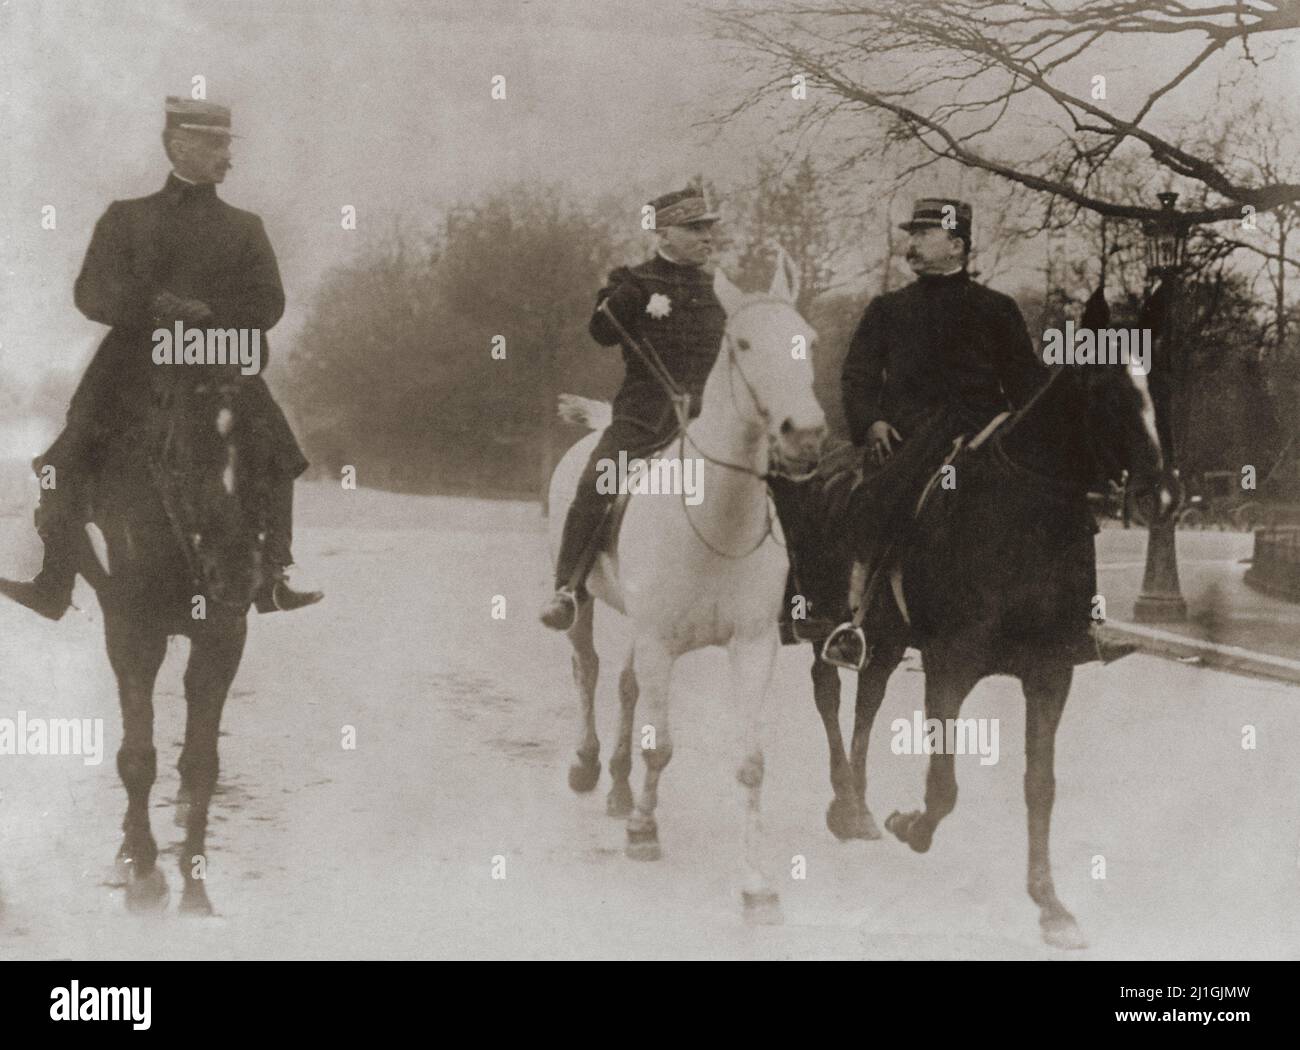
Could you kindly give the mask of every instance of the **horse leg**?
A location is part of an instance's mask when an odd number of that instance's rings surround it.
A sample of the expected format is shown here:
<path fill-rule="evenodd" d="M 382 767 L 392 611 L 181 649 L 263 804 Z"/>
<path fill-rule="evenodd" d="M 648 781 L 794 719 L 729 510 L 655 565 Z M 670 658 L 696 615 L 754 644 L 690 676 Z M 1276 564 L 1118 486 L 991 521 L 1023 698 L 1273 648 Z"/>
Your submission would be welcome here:
<path fill-rule="evenodd" d="M 626 856 L 638 860 L 657 860 L 661 856 L 655 817 L 659 776 L 672 757 L 672 743 L 669 722 L 669 691 L 674 657 L 657 638 L 638 638 L 635 643 L 633 665 L 640 692 L 646 699 L 646 722 L 642 729 L 641 751 L 645 767 L 642 791 L 628 820 Z"/>
<path fill-rule="evenodd" d="M 895 812 L 886 821 L 886 828 L 917 852 L 928 852 L 937 824 L 955 808 L 957 792 L 953 755 L 944 750 L 929 756 L 924 811 L 913 811 L 903 814 Z M 948 719 L 957 717 L 962 702 L 977 680 L 977 676 L 953 669 L 963 663 L 960 659 L 934 660 L 927 659 L 925 665 L 926 681 L 925 708 L 926 720 L 935 719 L 946 727 Z"/>
<path fill-rule="evenodd" d="M 609 762 L 609 770 L 614 783 L 607 798 L 607 812 L 610 816 L 626 817 L 632 812 L 633 798 L 629 780 L 632 762 L 631 744 L 633 732 L 633 722 L 639 690 L 635 670 L 635 648 L 629 652 L 627 662 L 619 677 L 620 722 L 616 749 Z"/>
<path fill-rule="evenodd" d="M 596 732 L 594 706 L 599 667 L 599 659 L 594 646 L 593 634 L 594 600 L 589 598 L 579 605 L 575 621 L 567 634 L 573 649 L 571 661 L 574 680 L 578 690 L 580 707 L 579 743 L 576 752 L 576 761 L 570 766 L 568 778 L 570 788 L 575 792 L 584 793 L 593 790 L 600 778 L 599 743 Z"/>
<path fill-rule="evenodd" d="M 1086 942 L 1074 918 L 1056 896 L 1051 870 L 1049 845 L 1051 813 L 1054 801 L 1054 740 L 1072 682 L 1072 668 L 1056 666 L 1037 669 L 1021 679 L 1026 701 L 1026 768 L 1024 787 L 1028 816 L 1029 855 L 1028 864 L 1028 893 L 1040 909 L 1040 924 L 1044 940 L 1052 946 L 1067 949 L 1086 948 Z"/>
<path fill-rule="evenodd" d="M 882 644 L 873 653 L 867 664 L 859 674 L 856 698 L 854 727 L 852 736 L 850 760 L 853 788 L 853 838 L 875 840 L 881 838 L 881 834 L 866 802 L 867 777 L 866 764 L 871 729 L 885 694 L 888 681 L 905 654 L 905 646 L 894 644 Z"/>
<path fill-rule="evenodd" d="M 166 906 L 168 891 L 165 878 L 156 865 L 158 851 L 149 821 L 149 796 L 156 777 L 156 753 L 153 743 L 153 690 L 156 677 L 166 653 L 167 635 L 133 619 L 105 610 L 105 633 L 110 663 L 117 679 L 123 724 L 123 740 L 117 755 L 117 768 L 127 793 L 128 804 L 123 824 L 123 839 L 116 858 L 116 867 L 126 886 L 126 903 L 129 911 L 156 911 Z"/>
<path fill-rule="evenodd" d="M 830 779 L 833 792 L 833 798 L 826 812 L 826 826 L 840 840 L 853 839 L 855 808 L 852 792 L 852 780 L 839 722 L 840 684 L 838 668 L 821 660 L 814 643 L 814 660 L 811 669 L 815 705 L 823 723 L 829 749 Z"/>
<path fill-rule="evenodd" d="M 246 634 L 246 621 L 241 618 L 233 623 L 214 621 L 194 634 L 184 680 L 187 714 L 185 741 L 178 764 L 186 807 L 186 834 L 179 858 L 183 889 L 180 912 L 193 915 L 212 915 L 213 910 L 206 892 L 207 863 L 205 842 L 209 805 L 219 774 L 218 736 L 223 707 L 242 656 Z"/>
<path fill-rule="evenodd" d="M 773 632 L 759 637 L 733 638 L 728 648 L 733 709 L 740 713 L 743 729 L 743 756 L 736 776 L 744 791 L 744 845 L 742 899 L 745 919 L 751 923 L 776 924 L 782 921 L 778 892 L 767 874 L 763 848 L 763 830 L 761 816 L 761 789 L 764 777 L 764 743 L 766 736 L 766 708 L 769 688 L 779 637 Z"/>

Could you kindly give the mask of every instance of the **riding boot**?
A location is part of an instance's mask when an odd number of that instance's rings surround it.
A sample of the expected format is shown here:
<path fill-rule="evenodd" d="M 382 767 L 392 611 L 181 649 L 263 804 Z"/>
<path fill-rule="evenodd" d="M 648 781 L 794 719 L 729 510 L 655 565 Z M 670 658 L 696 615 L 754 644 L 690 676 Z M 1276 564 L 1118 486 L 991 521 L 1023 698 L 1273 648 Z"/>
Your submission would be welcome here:
<path fill-rule="evenodd" d="M 588 598 L 584 583 L 598 548 L 599 539 L 614 501 L 601 499 L 593 493 L 583 500 L 580 489 L 579 495 L 571 505 L 566 516 L 555 573 L 555 592 L 544 606 L 540 614 L 541 622 L 550 629 L 567 632 L 573 625 L 579 605 Z"/>
<path fill-rule="evenodd" d="M 831 604 L 804 592 L 792 558 L 792 563 L 788 574 L 784 600 L 778 626 L 781 643 L 785 645 L 821 641 L 832 631 L 838 621 L 827 613 L 835 607 Z"/>
<path fill-rule="evenodd" d="M 295 591 L 287 582 L 287 568 L 294 563 L 291 552 L 294 478 L 289 474 L 280 474 L 272 484 L 267 498 L 266 539 L 263 555 L 264 581 L 254 598 L 254 604 L 258 612 L 293 611 L 316 603 L 324 599 L 323 591 Z"/>
<path fill-rule="evenodd" d="M 848 601 L 851 618 L 841 623 L 832 630 L 822 646 L 821 657 L 827 663 L 853 670 L 861 670 L 872 656 L 873 646 L 868 643 L 859 622 L 865 618 L 866 609 L 859 616 L 859 611 L 870 596 L 866 594 L 868 575 L 867 567 L 861 561 L 854 561 L 850 575 Z"/>
<path fill-rule="evenodd" d="M 81 499 L 70 471 L 58 476 L 59 483 L 42 491 L 34 517 L 36 528 L 44 543 L 43 567 L 31 582 L 22 582 L 0 578 L 0 593 L 52 621 L 58 621 L 69 607 L 77 573 L 78 529 L 82 526 L 77 511 Z"/>

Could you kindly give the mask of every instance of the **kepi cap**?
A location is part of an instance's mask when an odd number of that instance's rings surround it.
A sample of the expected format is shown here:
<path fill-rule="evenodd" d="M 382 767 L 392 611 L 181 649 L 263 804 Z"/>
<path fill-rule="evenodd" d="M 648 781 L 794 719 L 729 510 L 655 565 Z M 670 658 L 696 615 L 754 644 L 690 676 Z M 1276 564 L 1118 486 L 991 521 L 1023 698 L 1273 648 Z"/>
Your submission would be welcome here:
<path fill-rule="evenodd" d="M 228 107 L 203 100 L 196 100 L 172 96 L 167 96 L 165 104 L 165 130 L 183 129 L 207 132 L 235 137 L 231 130 L 231 113 Z"/>
<path fill-rule="evenodd" d="M 907 222 L 900 224 L 900 229 L 908 232 L 928 228 L 942 228 L 968 241 L 971 235 L 972 211 L 970 204 L 956 199 L 946 198 L 921 198 L 915 202 L 912 218 Z"/>
<path fill-rule="evenodd" d="M 711 207 L 702 190 L 694 187 L 688 188 L 663 195 L 649 202 L 655 213 L 655 228 L 703 222 L 717 222 L 722 216 Z"/>

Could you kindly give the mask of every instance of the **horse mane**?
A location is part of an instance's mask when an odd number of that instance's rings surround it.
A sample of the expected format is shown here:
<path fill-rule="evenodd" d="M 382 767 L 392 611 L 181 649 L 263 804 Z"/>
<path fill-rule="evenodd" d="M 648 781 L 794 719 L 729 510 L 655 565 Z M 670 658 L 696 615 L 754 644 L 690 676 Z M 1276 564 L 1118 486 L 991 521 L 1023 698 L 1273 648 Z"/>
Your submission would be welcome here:
<path fill-rule="evenodd" d="M 844 440 L 835 440 L 827 443 L 810 479 L 793 485 L 794 491 L 800 504 L 802 514 L 816 515 L 832 527 L 838 526 L 847 510 L 851 496 L 862 482 L 864 475 L 861 449 Z"/>

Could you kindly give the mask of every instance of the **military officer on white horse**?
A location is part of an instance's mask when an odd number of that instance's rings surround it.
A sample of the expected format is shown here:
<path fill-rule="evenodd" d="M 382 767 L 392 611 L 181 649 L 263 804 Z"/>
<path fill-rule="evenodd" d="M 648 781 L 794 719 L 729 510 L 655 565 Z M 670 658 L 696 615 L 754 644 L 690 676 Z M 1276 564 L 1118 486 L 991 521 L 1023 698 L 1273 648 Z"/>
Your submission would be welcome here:
<path fill-rule="evenodd" d="M 718 355 L 726 322 L 724 309 L 713 289 L 713 276 L 706 267 L 714 249 L 715 225 L 720 217 L 697 188 L 690 187 L 651 200 L 658 243 L 655 256 L 640 265 L 615 269 L 598 295 L 588 331 L 599 344 L 610 347 L 623 343 L 623 335 L 600 308 L 605 303 L 627 334 L 656 355 L 680 391 L 689 397 L 688 418 L 699 414 L 704 385 Z M 593 451 L 567 515 L 555 572 L 555 592 L 542 611 L 541 620 L 546 626 L 563 631 L 573 626 L 579 604 L 588 599 L 583 584 L 597 552 L 608 513 L 616 497 L 597 488 L 602 462 L 617 461 L 621 450 L 630 458 L 644 456 L 668 443 L 680 426 L 672 397 L 637 350 L 624 344 L 625 379 L 613 402 L 613 419 Z"/>

